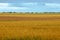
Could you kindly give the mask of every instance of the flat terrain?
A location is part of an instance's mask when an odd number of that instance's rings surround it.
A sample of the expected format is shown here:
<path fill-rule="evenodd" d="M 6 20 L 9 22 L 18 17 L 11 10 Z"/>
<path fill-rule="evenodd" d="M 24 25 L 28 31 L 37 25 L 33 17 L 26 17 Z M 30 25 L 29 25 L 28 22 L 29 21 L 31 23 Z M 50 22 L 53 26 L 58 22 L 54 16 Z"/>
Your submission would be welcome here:
<path fill-rule="evenodd" d="M 60 14 L 12 14 L 14 15 L 10 14 L 0 14 L 0 39 L 3 40 L 60 40 Z"/>
<path fill-rule="evenodd" d="M 21 14 L 12 14 L 8 15 L 10 14 L 4 14 L 6 15 L 2 14 L 4 15 L 0 14 L 0 20 L 2 20 L 6 21 L 4 20 L 9 21 L 7 20 L 14 21 L 29 21 L 34 20 L 32 21 L 44 20 L 60 20 L 60 15 L 58 14 L 53 14 L 55 15 L 51 14 L 25 14 L 27 15 L 23 14 L 19 15 Z"/>
<path fill-rule="evenodd" d="M 29 21 L 34 20 L 32 21 L 44 20 L 60 20 L 60 17 L 19 17 L 11 16 L 13 17 L 9 16 L 0 16 L 0 20 L 4 20 L 5 22 L 5 20 L 16 21 Z"/>

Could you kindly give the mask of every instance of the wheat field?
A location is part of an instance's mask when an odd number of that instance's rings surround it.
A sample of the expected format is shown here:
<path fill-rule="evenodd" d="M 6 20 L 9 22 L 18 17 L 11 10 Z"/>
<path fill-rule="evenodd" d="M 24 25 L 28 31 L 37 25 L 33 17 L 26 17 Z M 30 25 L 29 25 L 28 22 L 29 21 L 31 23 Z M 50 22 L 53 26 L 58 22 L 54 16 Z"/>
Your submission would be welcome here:
<path fill-rule="evenodd" d="M 11 14 L 7 15 L 4 14 L 4 15 L 2 15 L 0 14 L 0 18 L 1 20 L 0 20 L 0 40 L 60 40 L 60 14 L 58 14 L 57 15 L 55 14 L 54 16 L 53 14 L 43 14 L 43 15 L 41 15 L 39 14 L 39 15 L 37 15 L 35 14 L 35 15 L 30 14 L 30 15 L 27 16 L 27 15 L 24 14 L 24 15 L 13 15 L 11 16 Z M 16 20 L 17 18 L 15 18 L 14 20 L 10 20 L 10 19 L 13 19 L 14 17 L 17 17 L 17 16 L 20 17 L 20 18 L 18 18 L 19 20 Z M 35 20 L 36 19 L 36 16 L 38 20 Z M 23 17 L 23 19 L 21 19 L 21 17 Z M 5 16 L 7 16 L 8 18 L 5 17 Z M 29 19 L 27 18 L 26 17 L 29 17 Z M 1 16 L 4 16 L 4 17 L 1 17 Z M 4 17 L 6 18 L 4 19 Z M 8 19 L 9 17 L 10 19 Z M 11 17 L 11 18 L 10 17 Z M 25 17 L 25 18 L 24 17 Z M 31 18 L 30 17 L 31 17 Z M 33 17 L 33 18 L 32 18 Z M 25 20 L 26 19 L 26 20 Z"/>

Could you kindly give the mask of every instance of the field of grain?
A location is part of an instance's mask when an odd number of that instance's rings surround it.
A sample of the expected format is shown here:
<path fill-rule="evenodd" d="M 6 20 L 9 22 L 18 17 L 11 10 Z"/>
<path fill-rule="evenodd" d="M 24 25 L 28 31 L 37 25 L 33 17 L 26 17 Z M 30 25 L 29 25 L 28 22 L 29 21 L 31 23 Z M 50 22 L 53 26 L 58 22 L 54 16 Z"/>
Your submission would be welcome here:
<path fill-rule="evenodd" d="M 0 40 L 60 40 L 60 14 L 38 14 L 40 15 L 36 14 L 31 15 L 33 14 L 20 14 L 22 15 L 18 14 L 20 15 L 15 14 L 11 15 L 13 14 L 6 14 L 8 15 L 3 14 L 2 16 L 0 13 Z"/>

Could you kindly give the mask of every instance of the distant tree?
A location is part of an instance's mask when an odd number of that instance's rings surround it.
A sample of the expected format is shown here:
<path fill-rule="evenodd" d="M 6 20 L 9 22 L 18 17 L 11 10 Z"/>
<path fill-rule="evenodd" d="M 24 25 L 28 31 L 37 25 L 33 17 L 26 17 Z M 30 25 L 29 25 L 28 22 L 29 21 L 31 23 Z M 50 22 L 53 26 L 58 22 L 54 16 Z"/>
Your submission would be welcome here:
<path fill-rule="evenodd" d="M 11 13 L 13 12 L 8 12 Z"/>
<path fill-rule="evenodd" d="M 15 13 L 17 12 L 12 12 Z"/>
<path fill-rule="evenodd" d="M 30 13 L 33 14 L 33 12 Z"/>

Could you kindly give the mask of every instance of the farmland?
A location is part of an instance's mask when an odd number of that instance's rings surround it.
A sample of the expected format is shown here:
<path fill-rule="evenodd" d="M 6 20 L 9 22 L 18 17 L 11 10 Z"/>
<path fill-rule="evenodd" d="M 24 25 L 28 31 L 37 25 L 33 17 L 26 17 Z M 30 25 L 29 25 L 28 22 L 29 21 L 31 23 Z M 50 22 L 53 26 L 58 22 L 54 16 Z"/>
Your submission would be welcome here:
<path fill-rule="evenodd" d="M 60 40 L 60 14 L 0 14 L 0 40 Z"/>

